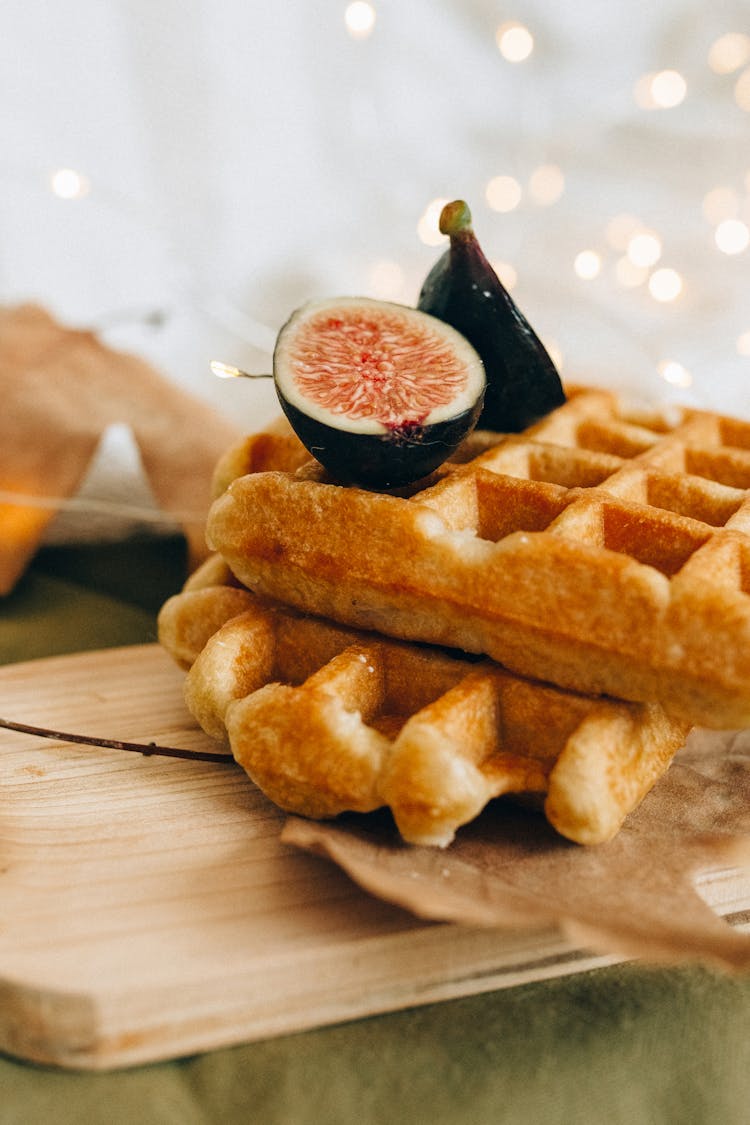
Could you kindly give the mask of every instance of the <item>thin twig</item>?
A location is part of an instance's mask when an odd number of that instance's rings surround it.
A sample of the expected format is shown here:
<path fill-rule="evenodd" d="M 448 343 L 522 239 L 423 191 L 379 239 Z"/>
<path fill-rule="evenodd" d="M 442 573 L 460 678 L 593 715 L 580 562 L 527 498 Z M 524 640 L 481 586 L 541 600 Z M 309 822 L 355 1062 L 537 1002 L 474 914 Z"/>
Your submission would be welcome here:
<path fill-rule="evenodd" d="M 235 761 L 230 754 L 215 752 L 190 750 L 184 748 L 164 747 L 152 742 L 145 744 L 63 732 L 0 718 L 0 727 L 21 733 L 52 739 L 64 742 L 91 745 L 138 753 L 144 756 L 160 756 L 235 765 Z"/>

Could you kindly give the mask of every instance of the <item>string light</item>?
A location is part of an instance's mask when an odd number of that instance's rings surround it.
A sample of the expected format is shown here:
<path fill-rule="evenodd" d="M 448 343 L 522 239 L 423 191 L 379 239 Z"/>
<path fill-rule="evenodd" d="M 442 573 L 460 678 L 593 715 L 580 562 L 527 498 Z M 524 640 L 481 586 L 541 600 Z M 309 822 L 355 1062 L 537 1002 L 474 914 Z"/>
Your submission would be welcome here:
<path fill-rule="evenodd" d="M 533 200 L 540 205 L 545 206 L 554 204 L 562 196 L 565 186 L 565 178 L 562 170 L 558 165 L 549 164 L 540 166 L 532 172 L 529 181 L 529 192 Z"/>
<path fill-rule="evenodd" d="M 750 67 L 742 72 L 735 85 L 734 90 L 734 94 L 735 100 L 740 109 L 750 113 Z"/>
<path fill-rule="evenodd" d="M 501 24 L 496 31 L 496 42 L 502 56 L 508 61 L 515 63 L 525 61 L 531 54 L 534 48 L 534 40 L 533 36 L 527 27 L 515 21 L 511 21 Z"/>
<path fill-rule="evenodd" d="M 711 46 L 708 55 L 708 65 L 716 74 L 728 74 L 734 72 L 750 60 L 750 37 L 744 33 L 731 32 L 721 35 Z"/>
<path fill-rule="evenodd" d="M 439 230 L 439 220 L 442 209 L 449 200 L 445 198 L 438 198 L 432 200 L 427 206 L 419 220 L 417 227 L 418 238 L 426 245 L 435 246 L 442 244 L 446 239 Z"/>
<path fill-rule="evenodd" d="M 661 241 L 657 235 L 649 231 L 643 231 L 631 237 L 627 245 L 627 257 L 636 267 L 649 267 L 654 265 L 662 255 L 662 246 Z"/>
<path fill-rule="evenodd" d="M 345 8 L 344 21 L 349 35 L 355 39 L 365 39 L 371 34 L 374 28 L 376 17 L 375 8 L 365 0 L 354 0 Z"/>
<path fill-rule="evenodd" d="M 82 198 L 90 192 L 90 182 L 85 175 L 70 168 L 62 168 L 53 172 L 50 177 L 50 187 L 54 194 L 63 199 L 77 199 Z"/>
<path fill-rule="evenodd" d="M 728 255 L 733 255 L 743 252 L 750 242 L 750 230 L 740 219 L 726 219 L 717 226 L 714 236 L 717 247 L 724 253 Z"/>
<path fill-rule="evenodd" d="M 684 78 L 678 71 L 669 69 L 654 73 L 650 73 L 642 76 L 637 82 L 634 93 L 635 99 L 640 108 L 649 109 L 664 109 L 675 108 L 685 99 L 687 92 L 687 84 Z"/>
<path fill-rule="evenodd" d="M 592 250 L 583 250 L 577 255 L 574 261 L 574 270 L 578 277 L 584 280 L 591 280 L 598 276 L 600 272 L 602 263 L 600 255 L 596 252 Z"/>
<path fill-rule="evenodd" d="M 657 370 L 664 380 L 671 385 L 685 388 L 691 386 L 693 382 L 693 378 L 689 371 L 679 362 L 672 360 L 666 360 L 659 363 Z"/>
<path fill-rule="evenodd" d="M 488 204 L 494 210 L 501 212 L 508 212 L 514 210 L 520 202 L 522 197 L 522 189 L 520 184 L 514 177 L 507 175 L 500 175 L 492 178 L 488 183 L 485 192 Z"/>
<path fill-rule="evenodd" d="M 653 298 L 662 303 L 668 303 L 674 301 L 681 295 L 683 288 L 683 280 L 677 271 L 671 268 L 661 268 L 652 273 L 648 282 L 648 288 Z"/>
<path fill-rule="evenodd" d="M 240 369 L 233 365 L 217 360 L 212 360 L 209 364 L 211 372 L 217 377 L 223 379 L 229 379 L 241 377 L 243 373 Z"/>

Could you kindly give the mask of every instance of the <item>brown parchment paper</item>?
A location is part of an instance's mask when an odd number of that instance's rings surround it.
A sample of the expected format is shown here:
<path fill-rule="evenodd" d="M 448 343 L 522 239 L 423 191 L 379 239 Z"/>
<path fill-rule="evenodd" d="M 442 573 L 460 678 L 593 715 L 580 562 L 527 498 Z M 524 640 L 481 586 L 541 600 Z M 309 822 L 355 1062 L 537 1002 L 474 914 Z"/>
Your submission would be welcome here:
<path fill-rule="evenodd" d="M 184 529 L 193 565 L 205 555 L 203 516 L 209 505 L 211 473 L 219 457 L 238 436 L 239 431 L 204 404 L 172 385 L 140 358 L 107 348 L 93 332 L 69 329 L 56 321 L 46 310 L 33 304 L 0 310 L 0 490 L 38 498 L 74 496 L 105 429 L 112 423 L 129 424 L 138 446 L 144 470 L 156 500 L 165 513 L 173 513 Z M 38 547 L 55 508 L 0 501 L 0 594 L 9 592 Z"/>
<path fill-rule="evenodd" d="M 429 919 L 514 929 L 556 925 L 575 944 L 601 953 L 669 963 L 698 960 L 737 970 L 750 970 L 750 933 L 738 932 L 709 907 L 697 891 L 695 878 L 700 872 L 750 863 L 750 731 L 729 733 L 694 731 L 670 768 L 612 841 L 598 846 L 578 846 L 559 837 L 540 814 L 502 800 L 494 802 L 445 849 L 405 846 L 387 817 L 378 814 L 321 823 L 292 818 L 284 825 L 283 841 L 332 859 L 367 891 Z"/>

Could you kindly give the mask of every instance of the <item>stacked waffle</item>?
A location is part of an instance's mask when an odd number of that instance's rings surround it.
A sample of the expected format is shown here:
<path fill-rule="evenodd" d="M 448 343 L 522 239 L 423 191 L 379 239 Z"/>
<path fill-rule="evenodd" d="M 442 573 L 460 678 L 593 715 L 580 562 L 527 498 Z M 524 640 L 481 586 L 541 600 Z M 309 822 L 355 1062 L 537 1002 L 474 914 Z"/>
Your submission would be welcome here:
<path fill-rule="evenodd" d="M 576 389 L 565 404 L 519 436 L 475 434 L 456 461 L 402 495 L 369 492 L 332 483 L 282 426 L 231 451 L 220 465 L 207 536 L 217 555 L 161 613 L 160 636 L 167 650 L 188 667 L 187 701 L 204 728 L 228 742 L 252 778 L 282 807 L 314 817 L 389 805 L 405 840 L 444 844 L 494 796 L 508 792 L 538 795 L 553 826 L 582 844 L 608 839 L 662 773 L 692 724 L 734 729 L 750 722 L 750 424 L 698 410 L 630 408 L 609 392 Z"/>

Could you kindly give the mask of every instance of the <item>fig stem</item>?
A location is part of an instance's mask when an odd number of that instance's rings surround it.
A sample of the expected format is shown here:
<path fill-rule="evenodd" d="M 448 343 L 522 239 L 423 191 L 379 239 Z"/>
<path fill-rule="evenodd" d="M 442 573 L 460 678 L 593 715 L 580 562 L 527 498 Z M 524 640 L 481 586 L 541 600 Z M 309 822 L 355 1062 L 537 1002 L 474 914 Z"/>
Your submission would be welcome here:
<path fill-rule="evenodd" d="M 216 360 L 212 360 L 209 365 L 213 374 L 221 378 L 228 378 L 241 377 L 253 379 L 268 379 L 273 378 L 272 373 L 251 373 L 232 365 Z"/>
<path fill-rule="evenodd" d="M 197 751 L 180 748 L 160 746 L 152 742 L 144 744 L 70 733 L 17 722 L 0 718 L 0 727 L 21 733 L 72 743 L 99 746 L 118 750 L 136 752 L 146 756 L 162 756 L 235 765 L 235 760 L 230 754 L 205 751 Z"/>
<path fill-rule="evenodd" d="M 442 210 L 439 221 L 440 232 L 445 235 L 452 236 L 462 233 L 472 233 L 472 218 L 470 208 L 464 200 L 455 200 L 445 205 Z"/>

